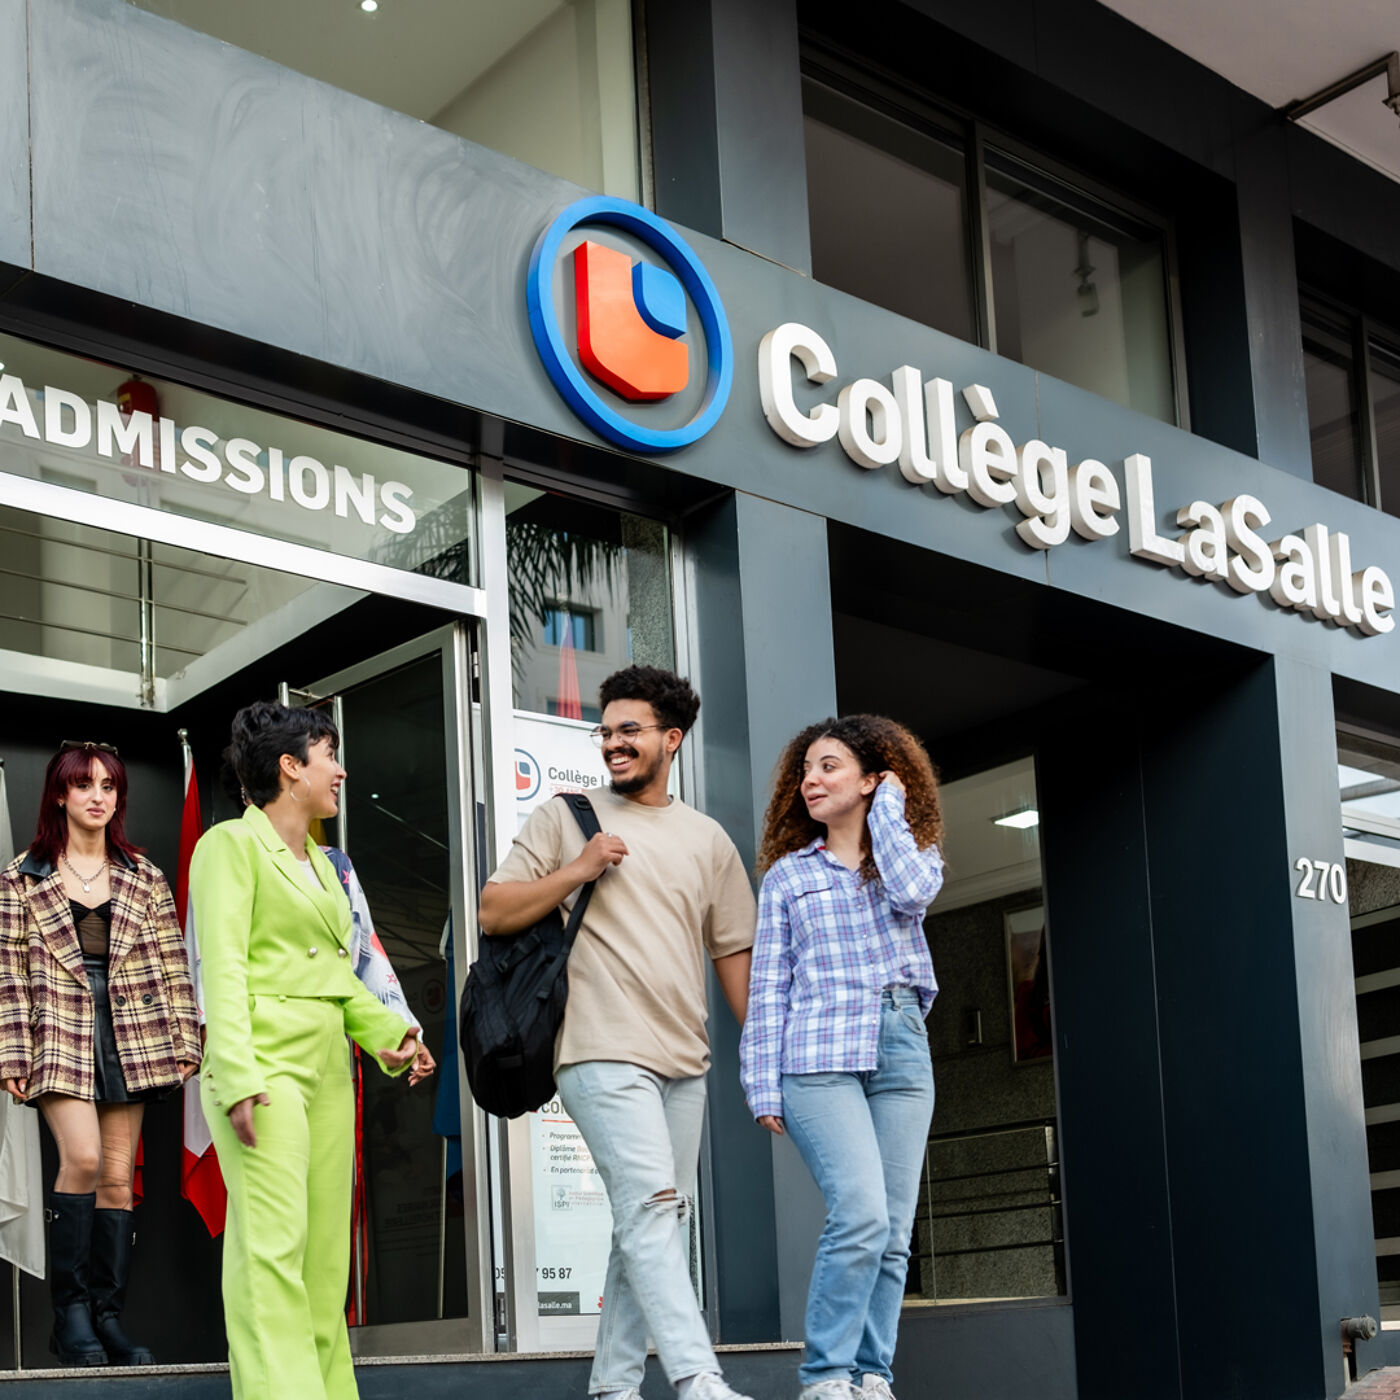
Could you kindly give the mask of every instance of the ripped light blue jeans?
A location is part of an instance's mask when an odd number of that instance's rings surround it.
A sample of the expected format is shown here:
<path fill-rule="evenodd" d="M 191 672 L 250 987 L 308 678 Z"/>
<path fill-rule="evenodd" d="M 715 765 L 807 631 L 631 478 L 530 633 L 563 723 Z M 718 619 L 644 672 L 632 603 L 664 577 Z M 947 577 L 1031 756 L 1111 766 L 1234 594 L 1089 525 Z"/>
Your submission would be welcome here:
<path fill-rule="evenodd" d="M 641 1386 L 648 1336 L 652 1337 L 664 1373 L 673 1384 L 702 1371 L 720 1371 L 690 1278 L 689 1241 L 706 1093 L 705 1077 L 671 1079 L 626 1062 L 590 1061 L 561 1067 L 556 1078 L 561 1101 L 581 1132 L 606 1187 L 613 1217 L 612 1240 L 589 1395 Z"/>

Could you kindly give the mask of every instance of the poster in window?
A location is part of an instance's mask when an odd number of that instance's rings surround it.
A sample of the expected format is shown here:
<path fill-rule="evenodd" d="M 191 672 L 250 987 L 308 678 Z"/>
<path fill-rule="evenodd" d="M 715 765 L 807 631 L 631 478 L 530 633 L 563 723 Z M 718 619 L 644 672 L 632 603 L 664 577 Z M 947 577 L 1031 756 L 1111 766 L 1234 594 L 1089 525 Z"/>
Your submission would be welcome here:
<path fill-rule="evenodd" d="M 1053 1036 L 1051 1015 L 1046 925 L 1043 906 L 1036 906 L 1008 912 L 1004 915 L 1011 1023 L 1012 1062 L 1019 1064 L 1051 1060 L 1053 1056 Z"/>

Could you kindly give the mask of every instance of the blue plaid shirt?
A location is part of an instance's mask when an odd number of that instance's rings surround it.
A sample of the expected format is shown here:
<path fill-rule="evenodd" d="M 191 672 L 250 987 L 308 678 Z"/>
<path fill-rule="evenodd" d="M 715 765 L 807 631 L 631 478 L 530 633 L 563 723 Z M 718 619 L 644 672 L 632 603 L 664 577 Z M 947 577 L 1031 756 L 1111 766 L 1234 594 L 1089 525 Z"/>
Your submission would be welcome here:
<path fill-rule="evenodd" d="M 866 882 L 831 856 L 820 839 L 780 859 L 767 871 L 761 887 L 747 1017 L 741 1043 L 741 1077 L 752 1115 L 782 1117 L 781 1075 L 876 1069 L 881 990 L 897 984 L 916 988 L 926 1017 L 938 990 L 923 924 L 924 913 L 943 884 L 943 861 L 936 846 L 920 851 L 904 817 L 904 794 L 886 782 L 877 788 L 868 819 L 873 855 L 881 880 Z"/>

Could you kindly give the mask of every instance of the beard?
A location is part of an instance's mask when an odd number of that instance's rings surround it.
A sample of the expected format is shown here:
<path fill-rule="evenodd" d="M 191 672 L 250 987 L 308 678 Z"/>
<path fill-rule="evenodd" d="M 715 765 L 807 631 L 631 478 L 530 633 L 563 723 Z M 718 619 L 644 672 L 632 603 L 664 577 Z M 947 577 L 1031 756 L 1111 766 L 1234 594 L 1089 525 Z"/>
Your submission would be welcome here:
<path fill-rule="evenodd" d="M 659 754 L 649 767 L 639 766 L 630 777 L 620 779 L 614 778 L 610 784 L 612 792 L 619 796 L 626 796 L 643 790 L 657 777 L 662 767 Z M 639 757 L 634 750 L 619 750 L 631 759 Z"/>

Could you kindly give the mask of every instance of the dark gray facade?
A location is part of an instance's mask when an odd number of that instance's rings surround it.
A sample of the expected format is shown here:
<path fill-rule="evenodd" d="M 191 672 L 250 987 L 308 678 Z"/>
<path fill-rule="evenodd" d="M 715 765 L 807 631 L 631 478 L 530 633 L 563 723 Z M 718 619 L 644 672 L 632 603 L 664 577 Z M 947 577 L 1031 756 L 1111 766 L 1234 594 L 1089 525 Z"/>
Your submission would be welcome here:
<path fill-rule="evenodd" d="M 719 424 L 696 445 L 654 462 L 609 450 L 570 413 L 541 366 L 525 317 L 524 274 L 537 236 L 580 188 L 113 0 L 0 0 L 0 327 L 343 422 L 366 435 L 537 464 L 555 483 L 649 505 L 675 520 L 695 576 L 694 661 L 704 700 L 701 800 L 752 858 L 772 760 L 792 731 L 838 707 L 829 521 L 861 534 L 879 561 L 844 610 L 1079 678 L 1075 693 L 1036 707 L 1015 734 L 970 728 L 948 769 L 1033 746 L 1045 825 L 1069 1283 L 1065 1301 L 930 1309 L 906 1317 L 896 1369 L 901 1394 L 1081 1400 L 1325 1400 L 1345 1387 L 1340 1319 L 1379 1313 L 1347 907 L 1293 896 L 1294 860 L 1342 861 L 1334 727 L 1341 716 L 1400 739 L 1400 635 L 1364 637 L 1130 556 L 1128 532 L 1036 553 L 1014 536 L 1015 515 L 851 464 L 836 442 L 795 450 L 765 423 L 755 365 L 761 336 L 784 321 L 813 327 L 836 353 L 839 385 L 912 364 L 927 376 L 992 387 L 1007 430 L 1113 466 L 1136 452 L 1152 458 L 1158 511 L 1253 494 L 1288 531 L 1319 521 L 1350 536 L 1354 561 L 1400 574 L 1400 520 L 1313 485 L 1303 373 L 1295 227 L 1336 242 L 1380 289 L 1400 288 L 1399 189 L 1089 0 L 913 0 L 861 6 L 875 61 L 1125 187 L 1155 185 L 1175 218 L 1192 431 L 1164 424 L 812 281 L 807 233 L 797 6 L 792 0 L 647 0 L 636 7 L 646 63 L 656 211 L 680 225 L 727 304 L 737 353 L 733 395 Z M 737 1030 L 722 1017 L 710 1093 L 716 1324 L 722 1342 L 760 1343 L 797 1337 L 820 1204 L 796 1156 L 753 1130 L 737 1086 Z M 1400 1358 L 1400 1332 L 1360 1346 L 1361 1368 Z M 800 18 L 819 27 L 841 10 L 812 4 Z"/>

